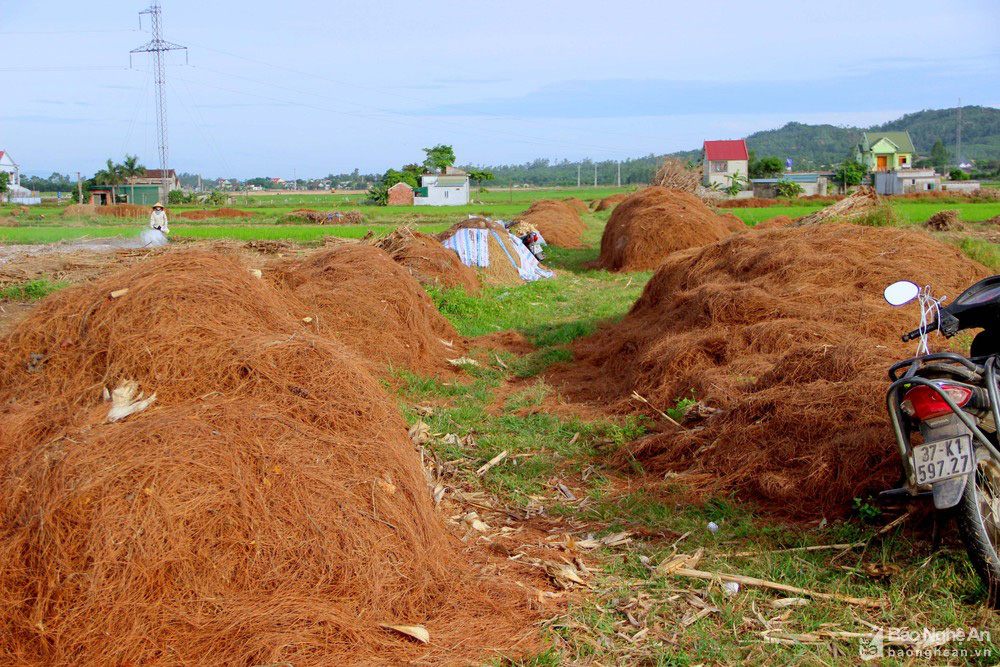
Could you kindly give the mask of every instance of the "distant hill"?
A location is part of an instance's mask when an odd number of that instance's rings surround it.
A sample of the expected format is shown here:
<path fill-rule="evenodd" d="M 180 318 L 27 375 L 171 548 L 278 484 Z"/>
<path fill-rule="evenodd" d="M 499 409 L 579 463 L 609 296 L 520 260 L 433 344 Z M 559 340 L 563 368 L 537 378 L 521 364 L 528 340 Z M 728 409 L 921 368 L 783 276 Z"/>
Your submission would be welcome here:
<path fill-rule="evenodd" d="M 909 131 L 919 157 L 927 157 L 935 141 L 942 140 L 950 152 L 955 156 L 958 108 L 938 110 L 926 110 L 908 114 L 896 120 L 868 128 L 844 127 L 829 125 L 813 125 L 791 122 L 778 129 L 756 132 L 746 137 L 748 148 L 761 157 L 793 158 L 795 169 L 833 166 L 854 155 L 854 147 L 860 140 L 862 131 Z M 1000 160 L 1000 109 L 977 106 L 963 106 L 962 111 L 962 157 L 967 160 Z M 698 159 L 701 150 L 675 152 L 670 156 L 685 160 Z"/>
<path fill-rule="evenodd" d="M 791 122 L 780 128 L 756 132 L 746 137 L 750 149 L 760 158 L 767 157 L 792 158 L 795 170 L 833 167 L 848 158 L 852 158 L 863 131 L 888 131 L 909 130 L 919 157 L 928 157 L 933 144 L 940 139 L 954 156 L 957 124 L 957 107 L 952 109 L 919 111 L 871 128 L 841 127 L 830 125 L 813 125 Z M 962 111 L 962 157 L 967 160 L 1000 161 L 1000 109 L 977 106 L 963 106 Z M 543 186 L 567 186 L 576 185 L 578 162 L 559 162 L 540 159 L 518 165 L 484 166 L 498 177 L 490 186 L 499 187 L 510 183 Z M 621 161 L 622 185 L 648 183 L 664 155 L 651 155 Z M 584 159 L 580 173 L 582 184 L 593 183 L 594 169 L 596 165 L 600 184 L 607 185 L 616 182 L 618 163 L 612 160 L 596 162 Z M 686 161 L 701 161 L 701 146 L 691 150 L 672 153 L 668 156 Z"/>

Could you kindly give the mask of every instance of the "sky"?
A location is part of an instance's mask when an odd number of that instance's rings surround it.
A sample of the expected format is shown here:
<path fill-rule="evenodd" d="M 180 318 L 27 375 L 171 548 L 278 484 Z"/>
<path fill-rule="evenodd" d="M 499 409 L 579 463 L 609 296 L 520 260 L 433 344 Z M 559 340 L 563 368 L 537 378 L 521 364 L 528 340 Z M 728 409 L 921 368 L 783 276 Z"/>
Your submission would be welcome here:
<path fill-rule="evenodd" d="M 317 177 L 360 169 L 364 174 L 423 160 L 422 147 L 451 143 L 461 164 L 491 165 L 527 162 L 540 157 L 554 160 L 619 159 L 698 148 L 705 139 L 738 138 L 791 121 L 863 126 L 884 122 L 914 111 L 974 104 L 1000 107 L 1000 4 L 997 0 L 893 0 L 821 3 L 798 0 L 679 2 L 668 0 L 508 0 L 496 3 L 445 0 L 318 3 L 303 0 L 220 2 L 162 0 L 164 38 L 188 49 L 167 54 L 166 80 L 170 167 L 208 177 Z M 146 167 L 158 167 L 154 82 L 149 54 L 128 54 L 150 40 L 148 17 L 138 18 L 150 0 L 103 0 L 97 3 L 0 1 L 0 150 L 9 151 L 25 173 L 46 176 L 53 172 L 90 175 L 107 161 L 136 153 Z"/>

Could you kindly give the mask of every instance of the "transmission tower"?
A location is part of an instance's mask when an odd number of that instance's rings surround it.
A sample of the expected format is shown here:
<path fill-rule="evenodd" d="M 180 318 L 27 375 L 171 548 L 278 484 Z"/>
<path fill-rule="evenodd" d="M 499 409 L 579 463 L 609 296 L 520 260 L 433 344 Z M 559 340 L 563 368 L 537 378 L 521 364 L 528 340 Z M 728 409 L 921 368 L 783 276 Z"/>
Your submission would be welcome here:
<path fill-rule="evenodd" d="M 161 172 L 161 199 L 166 198 L 168 194 L 168 136 L 166 98 L 166 88 L 164 54 L 169 51 L 178 50 L 187 50 L 187 48 L 164 40 L 162 32 L 162 13 L 159 0 L 151 0 L 151 4 L 148 9 L 140 13 L 140 23 L 142 14 L 148 14 L 151 18 L 152 40 L 130 52 L 130 61 L 132 54 L 141 53 L 152 53 L 153 57 L 156 89 L 157 126 L 159 145 L 159 164 Z"/>

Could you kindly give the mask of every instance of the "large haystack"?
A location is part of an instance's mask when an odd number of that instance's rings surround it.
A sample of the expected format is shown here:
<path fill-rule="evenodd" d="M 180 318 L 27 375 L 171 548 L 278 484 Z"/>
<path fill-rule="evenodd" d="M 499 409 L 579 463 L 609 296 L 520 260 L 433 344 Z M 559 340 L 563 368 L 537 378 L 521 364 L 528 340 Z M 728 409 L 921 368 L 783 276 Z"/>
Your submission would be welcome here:
<path fill-rule="evenodd" d="M 478 648 L 511 646 L 530 624 L 492 601 L 505 594 L 517 606 L 517 592 L 490 589 L 475 580 L 433 510 L 422 469 L 394 402 L 344 344 L 309 330 L 286 293 L 253 276 L 236 258 L 210 253 L 178 251 L 97 282 L 64 290 L 46 299 L 0 346 L 0 525 L 0 663 L 14 665 L 262 665 L 397 664 L 419 659 L 434 662 L 477 662 Z M 157 398 L 150 408 L 111 424 L 102 392 L 128 379 Z M 424 647 L 380 627 L 382 623 L 426 626 L 434 643 Z"/>
<path fill-rule="evenodd" d="M 672 252 L 711 243 L 745 227 L 742 223 L 717 215 L 693 194 L 659 187 L 651 187 L 634 194 L 616 208 L 608 222 L 602 237 L 598 267 L 611 271 L 638 271 L 654 269 Z"/>
<path fill-rule="evenodd" d="M 367 244 L 345 244 L 314 254 L 304 261 L 286 266 L 281 278 L 302 306 L 301 317 L 312 317 L 311 325 L 318 333 L 337 338 L 378 369 L 404 367 L 428 375 L 451 367 L 446 360 L 460 355 L 460 338 L 452 326 L 437 311 L 428 295 L 406 269 L 393 261 L 385 251 Z"/>
<path fill-rule="evenodd" d="M 564 201 L 556 200 L 538 200 L 533 203 L 529 210 L 518 216 L 517 220 L 526 222 L 537 229 L 548 244 L 565 248 L 583 248 L 582 235 L 586 230 L 586 225 L 582 222 L 577 209 Z"/>
<path fill-rule="evenodd" d="M 899 464 L 884 405 L 888 365 L 915 352 L 914 344 L 901 344 L 899 336 L 916 325 L 914 308 L 889 308 L 880 295 L 885 286 L 901 278 L 933 286 L 937 294 L 953 296 L 989 271 L 923 232 L 832 223 L 808 227 L 770 229 L 735 237 L 672 256 L 660 267 L 627 317 L 619 324 L 580 342 L 575 350 L 580 366 L 566 371 L 568 387 L 580 397 L 610 403 L 623 412 L 643 408 L 629 397 L 634 390 L 661 408 L 671 408 L 678 399 L 693 396 L 723 411 L 707 421 L 702 430 L 671 432 L 641 440 L 620 458 L 640 460 L 651 472 L 694 471 L 711 473 L 723 490 L 734 490 L 794 515 L 841 511 L 854 497 L 893 483 L 899 476 Z"/>
<path fill-rule="evenodd" d="M 407 228 L 400 228 L 374 242 L 376 246 L 386 251 L 392 259 L 404 267 L 421 285 L 463 289 L 472 295 L 481 291 L 481 282 L 474 269 L 463 264 L 456 252 L 443 246 L 437 238 L 428 234 L 413 231 Z"/>

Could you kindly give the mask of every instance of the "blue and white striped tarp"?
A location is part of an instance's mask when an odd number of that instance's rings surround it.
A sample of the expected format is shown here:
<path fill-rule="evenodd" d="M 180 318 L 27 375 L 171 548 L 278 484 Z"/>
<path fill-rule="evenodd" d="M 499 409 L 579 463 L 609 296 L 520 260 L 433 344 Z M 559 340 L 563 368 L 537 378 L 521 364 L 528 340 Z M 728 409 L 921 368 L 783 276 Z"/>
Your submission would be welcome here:
<path fill-rule="evenodd" d="M 462 262 L 468 266 L 483 268 L 489 266 L 491 261 L 508 261 L 517 268 L 521 278 L 526 281 L 533 281 L 543 278 L 554 277 L 554 273 L 543 268 L 519 239 L 507 232 L 506 235 L 517 256 L 512 256 L 505 244 L 501 242 L 501 234 L 505 233 L 486 229 L 466 228 L 459 230 L 452 236 L 443 242 L 444 246 L 453 250 L 458 254 Z M 488 240 L 490 234 L 494 234 L 496 239 L 504 250 L 502 257 L 490 257 Z"/>

